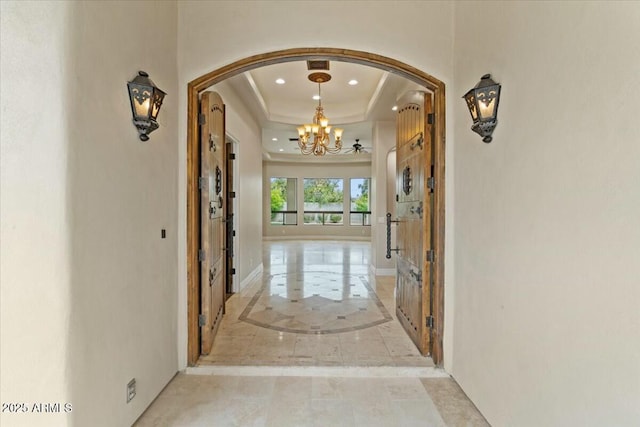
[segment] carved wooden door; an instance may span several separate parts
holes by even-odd
[[[432,112],[432,95],[422,92],[411,92],[401,100],[397,114],[396,133],[396,193],[397,239],[396,312],[399,321],[424,356],[430,354],[432,315],[431,299],[432,287],[432,247],[433,195],[430,189],[432,172],[432,126],[429,122],[429,116]]]
[[[200,103],[200,177],[198,185],[200,192],[200,242],[199,259],[200,265],[201,313],[199,317],[201,336],[201,353],[205,355],[210,353],[215,335],[223,316],[225,299],[225,261],[224,250],[225,228],[225,187],[224,183],[226,163],[225,124],[225,107],[219,94],[212,92],[203,92]]]

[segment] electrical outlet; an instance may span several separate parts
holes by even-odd
[[[134,377],[127,385],[127,403],[128,403],[135,397],[136,393],[136,381]]]

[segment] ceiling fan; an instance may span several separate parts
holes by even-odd
[[[362,146],[359,142],[359,139],[355,139],[355,144],[353,144],[352,148],[345,150],[345,153],[351,153],[355,154],[364,153],[369,153],[369,151]]]

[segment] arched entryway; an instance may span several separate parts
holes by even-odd
[[[195,364],[199,356],[198,321],[199,307],[198,303],[199,281],[198,251],[199,247],[198,171],[198,95],[211,86],[233,76],[246,71],[268,65],[286,62],[316,59],[350,62],[377,68],[397,74],[423,86],[433,93],[434,105],[434,175],[435,181],[434,198],[434,220],[433,229],[435,250],[433,300],[433,333],[432,358],[437,365],[441,365],[443,358],[444,286],[445,160],[445,87],[443,82],[424,72],[394,59],[362,51],[332,48],[294,48],[256,55],[245,58],[210,72],[188,83],[187,132],[187,235],[188,347],[187,352],[189,365]]]

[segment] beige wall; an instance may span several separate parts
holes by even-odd
[[[392,253],[392,259],[386,259],[386,218],[388,199],[395,201],[395,185],[393,194],[388,194],[388,179],[391,178],[395,183],[395,176],[389,177],[387,159],[389,152],[396,144],[396,127],[395,122],[376,122],[373,129],[374,150],[372,154],[372,164],[373,176],[371,190],[376,197],[372,202],[372,263],[377,275],[393,275],[395,271],[395,254]],[[395,247],[395,223],[392,228],[392,247]]]
[[[325,238],[348,239],[359,239],[370,240],[371,226],[350,226],[348,214],[344,216],[344,224],[339,226],[303,225],[303,204],[304,196],[303,179],[308,178],[343,178],[344,198],[343,210],[347,213],[350,208],[350,178],[371,178],[371,163],[330,164],[325,162],[319,163],[304,163],[264,162],[263,199],[262,215],[264,226],[264,236],[275,239],[282,238]],[[270,225],[270,179],[273,177],[297,178],[296,191],[298,215],[297,225]]]
[[[149,10],[147,3],[49,2],[1,2],[1,83],[2,87],[1,190],[1,354],[2,402],[71,402],[74,411],[67,414],[2,414],[1,425],[85,425],[98,426],[131,425],[177,370],[176,296],[177,290],[177,159],[178,152],[177,113],[178,97],[176,57],[177,26],[175,2],[160,2]],[[132,123],[126,84],[140,69],[148,71],[157,85],[168,92],[159,120],[161,126],[146,143],[140,142]],[[138,396],[128,405],[125,398],[126,383],[135,376]],[[160,238],[162,228],[167,229],[167,239]]]
[[[179,134],[183,140],[186,136],[186,86],[189,81],[215,69],[251,55],[289,48],[310,47],[335,47],[366,51],[391,57],[418,68],[442,80],[450,91],[453,74],[453,2],[439,2],[407,1],[403,2],[387,1],[367,2],[363,8],[363,2],[343,1],[333,7],[324,8],[322,14],[325,25],[318,26],[308,25],[301,31],[298,25],[281,25],[283,15],[291,23],[308,22],[309,13],[317,11],[317,1],[280,1],[258,2],[236,1],[179,1],[178,6],[178,62],[180,95]],[[179,243],[180,311],[186,300],[186,248],[184,242],[186,238],[186,192],[186,149],[180,153]],[[447,299],[452,300],[453,278],[453,225],[451,214],[447,223],[447,250],[445,272]],[[180,366],[186,366],[186,318],[180,317],[181,338],[179,344]],[[453,165],[447,168],[447,181],[453,182]],[[447,149],[447,155],[452,164],[453,148],[450,144]],[[248,237],[244,231],[246,237],[255,241],[262,237],[254,232]],[[445,355],[445,366],[450,365],[450,353]],[[452,133],[452,122],[447,123],[448,134]],[[453,203],[451,194],[447,194],[447,201]],[[445,335],[453,332],[445,326]],[[447,116],[452,113],[448,103]],[[252,155],[261,156],[256,150]]]
[[[72,11],[70,6],[54,7],[51,3],[40,7],[1,2],[0,9],[1,122],[0,189],[1,234],[0,283],[0,332],[1,402],[69,401],[70,395],[65,369],[68,355],[68,322],[71,268],[70,263],[70,232],[67,217],[67,166],[69,151],[67,142],[68,124],[71,118],[68,112],[66,65],[61,54],[67,47],[69,34],[63,30],[69,26]],[[2,424],[45,425],[52,420],[51,416],[13,415],[3,412],[0,419]],[[50,100],[41,104],[47,113],[36,120],[32,117],[35,97]],[[49,85],[34,85],[32,78],[39,82],[46,74]],[[62,415],[54,417],[57,422],[64,423],[70,417]]]
[[[640,125],[636,100],[640,99],[640,2],[563,2],[551,3],[497,2],[462,2],[456,5],[455,40],[455,75],[456,99],[488,72],[503,86],[498,125],[492,144],[485,144],[470,129],[469,114],[462,100],[454,99],[455,119],[455,349],[452,374],[493,426],[637,426],[640,419],[640,200]]]

